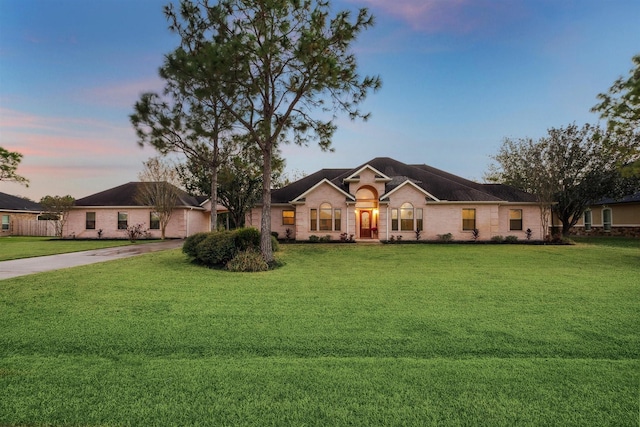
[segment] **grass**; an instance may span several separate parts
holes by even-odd
[[[208,270],[187,263],[178,249],[117,261],[0,281],[0,425],[496,425],[638,426],[639,418],[640,346],[640,253],[637,246],[582,243],[575,246],[467,245],[284,245],[278,256],[286,266],[270,272],[247,274]]]
[[[10,236],[0,238],[0,261],[65,253],[121,246],[129,245],[133,244],[128,240],[78,240],[60,239],[49,237],[32,237]],[[148,240],[142,240],[136,243],[150,242]]]

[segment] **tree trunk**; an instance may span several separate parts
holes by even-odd
[[[217,163],[211,163],[211,186],[210,190],[211,198],[211,216],[210,231],[217,231],[217,190],[218,168]]]
[[[271,181],[272,155],[271,144],[267,142],[267,147],[263,151],[263,172],[262,195],[261,237],[260,243],[260,247],[263,258],[267,263],[273,263],[273,255],[271,241]]]

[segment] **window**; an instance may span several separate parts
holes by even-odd
[[[317,209],[311,209],[310,212],[310,230],[312,231],[316,231],[317,229]]]
[[[331,231],[332,227],[332,209],[330,203],[324,203],[320,205],[320,213],[319,230],[324,231]]]
[[[462,209],[462,214],[463,230],[467,231],[471,231],[476,229],[476,209]]]
[[[118,229],[125,230],[127,229],[128,225],[128,216],[127,212],[118,212]]]
[[[340,231],[341,229],[341,210],[339,209],[335,209],[334,212],[334,230],[336,231]]]
[[[96,213],[94,212],[86,212],[86,216],[85,227],[88,230],[94,230],[96,227]]]
[[[602,210],[603,223],[603,227],[604,231],[611,231],[612,221],[612,213],[610,208],[606,208]]]
[[[522,210],[520,209],[511,209],[509,212],[510,228],[508,229],[513,230],[521,230],[523,229],[522,218]]]
[[[391,227],[392,231],[398,231],[398,209],[395,209],[395,208],[391,210]]]
[[[413,231],[414,218],[413,205],[410,203],[404,203],[400,209],[400,219],[401,219],[400,223],[401,231]]]
[[[293,210],[283,210],[282,213],[282,225],[295,225],[295,211]]]
[[[586,210],[584,213],[584,229],[585,231],[589,231],[591,230],[592,222],[592,211],[590,210]]]
[[[416,231],[422,231],[423,229],[423,209],[421,208],[417,208],[416,211]]]
[[[150,212],[150,219],[149,224],[150,222],[150,227],[148,228],[158,230],[160,229],[160,218],[157,212]]]
[[[2,230],[4,231],[8,231],[10,227],[10,216],[8,215],[3,215],[2,218]]]

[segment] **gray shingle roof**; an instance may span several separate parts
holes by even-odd
[[[136,196],[139,190],[145,183],[141,182],[131,182],[76,200],[75,205],[78,206],[145,206],[136,200]],[[200,207],[202,202],[200,198],[193,197],[179,188],[175,187],[178,192],[179,197],[177,206]]]
[[[322,180],[327,179],[348,193],[348,187],[343,180],[369,165],[392,179],[385,184],[385,193],[389,192],[406,181],[410,181],[441,201],[498,202],[536,202],[535,196],[504,184],[480,184],[432,167],[427,165],[409,165],[387,157],[377,157],[353,169],[323,169],[299,180],[287,186],[272,192],[272,203],[288,203]]]
[[[640,192],[636,192],[638,193],[627,195],[618,199],[610,198],[606,198],[599,201],[593,204],[598,205],[626,203],[636,203],[640,202]]]
[[[0,192],[0,210],[7,211],[34,212],[41,212],[42,208],[40,204],[23,198]]]

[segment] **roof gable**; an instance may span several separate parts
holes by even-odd
[[[387,182],[393,180],[367,163],[361,167],[342,180],[345,182],[360,182],[360,176],[365,170],[369,170],[374,174],[376,182]]]
[[[330,186],[342,194],[346,197],[354,201],[355,201],[354,196],[345,191],[336,185],[326,178],[324,178],[319,182],[297,197],[291,202],[293,203],[301,201],[310,193],[322,185],[325,184]]]
[[[408,186],[413,188],[418,191],[424,194],[426,197],[438,202],[441,200],[431,194],[423,188],[418,185],[407,178],[404,182],[397,186],[387,193],[380,197],[380,201],[386,199],[393,195],[397,191],[404,187]]]
[[[279,189],[275,189],[271,191],[272,203],[288,203],[294,200],[299,200],[302,194],[306,192],[316,184],[325,179],[330,180],[336,187],[340,188],[344,191],[346,191],[344,187],[335,183],[335,178],[343,174],[349,170],[346,169],[322,169],[316,172],[291,183]]]

